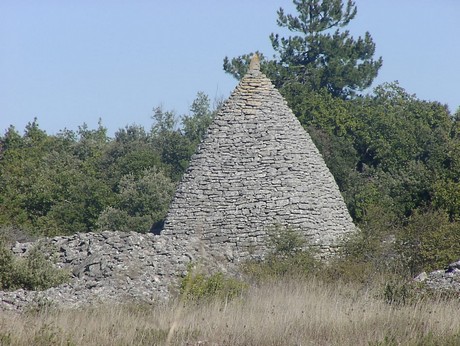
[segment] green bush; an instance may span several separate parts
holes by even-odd
[[[295,276],[293,277],[305,276],[317,273],[322,266],[321,262],[315,257],[315,253],[312,249],[308,247],[305,239],[300,233],[288,227],[280,225],[276,225],[268,231],[268,235],[267,244],[271,247],[271,252],[265,257],[263,261],[249,261],[243,264],[243,271],[251,280],[260,281],[276,279],[288,276]]]
[[[199,273],[195,273],[190,267],[187,275],[181,280],[180,290],[181,296],[186,300],[193,301],[197,301],[217,298],[220,299],[229,300],[241,295],[247,287],[247,284],[234,278],[224,276],[224,274],[219,272],[209,276]]]
[[[48,252],[40,243],[32,248],[24,258],[18,258],[13,255],[10,249],[6,247],[4,241],[0,241],[0,289],[5,290],[13,290],[21,288],[28,290],[42,290],[53,287],[65,282],[69,279],[69,273],[61,269],[55,268],[50,260],[44,254]]]
[[[116,195],[118,200],[114,207],[107,207],[99,216],[97,223],[99,231],[109,230],[114,231],[134,231],[143,233],[147,232],[151,229],[152,225],[161,222],[165,218],[169,205],[175,190],[175,185],[167,175],[160,169],[153,167],[143,171],[141,176],[136,176],[133,174],[128,174],[122,177],[119,183],[119,193]]]
[[[17,288],[17,276],[15,273],[16,268],[15,261],[14,257],[12,253],[5,245],[3,240],[0,240],[0,287],[2,290],[6,289]]]
[[[302,252],[306,245],[306,241],[304,237],[298,232],[288,227],[281,225],[277,224],[272,227],[267,231],[268,235],[268,244],[272,250],[272,254],[279,256],[292,256]]]
[[[385,205],[373,204],[369,204],[366,209],[361,222],[357,231],[346,239],[337,256],[332,259],[329,264],[322,272],[322,278],[326,280],[337,280],[338,278],[345,282],[352,282],[367,285],[373,285],[376,281],[385,282],[395,277],[408,278],[408,270],[397,248],[397,236],[402,228],[401,223],[393,212]]]
[[[281,257],[274,254],[270,254],[262,261],[249,261],[243,265],[243,273],[248,276],[250,280],[253,280],[257,282],[271,280],[281,279],[284,277],[304,277],[318,273],[322,265],[309,251],[303,251],[291,256]]]
[[[29,242],[33,242],[37,240],[37,237],[33,235],[30,231],[21,228],[8,225],[2,225],[0,228],[0,237],[5,245],[12,245],[18,242],[22,243]]]
[[[408,304],[414,303],[416,299],[417,295],[413,285],[409,282],[405,281],[390,281],[385,284],[383,292],[383,297],[386,303],[397,306],[402,306]]]
[[[399,251],[403,256],[413,276],[423,271],[430,271],[446,267],[448,264],[459,259],[460,253],[460,223],[450,221],[449,216],[446,212],[431,210],[425,211],[416,211],[410,218],[407,224],[401,232],[398,238]]]

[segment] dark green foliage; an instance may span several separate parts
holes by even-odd
[[[197,97],[192,104],[191,109],[192,114],[188,116],[184,116],[182,120],[183,128],[183,132],[185,136],[193,145],[195,147],[200,143],[204,136],[214,116],[215,112],[211,110],[210,102],[209,97],[205,94],[200,91],[197,95]]]
[[[419,101],[414,95],[410,95],[396,83],[381,85],[375,89],[375,95],[355,102],[355,107],[356,116],[359,120],[359,125],[354,132],[357,140],[356,144],[360,151],[366,151],[367,155],[362,157],[362,163],[367,165],[378,166],[385,170],[390,170],[399,168],[409,161],[420,161],[430,168],[439,169],[444,162],[444,154],[452,124],[452,120],[446,107],[436,102]]]
[[[390,214],[386,208],[381,206],[377,203],[367,208],[363,221],[359,225],[360,229],[346,240],[343,247],[340,250],[339,256],[331,261],[328,269],[324,276],[329,279],[341,278],[344,282],[358,282],[366,284],[375,280],[376,278],[386,274],[401,276],[407,276],[408,273],[400,259],[399,255],[395,249],[395,235],[398,231],[400,224],[394,214]]]
[[[100,123],[97,129],[90,129],[84,124],[76,131],[63,130],[56,135],[48,135],[40,129],[36,119],[26,127],[22,136],[12,126],[0,138],[0,226],[20,230],[24,233],[49,236],[94,231],[100,229],[149,231],[154,223],[161,224],[174,191],[174,183],[179,180],[188,165],[190,158],[204,134],[215,112],[211,110],[208,97],[199,92],[192,105],[190,114],[181,118],[182,128],[178,127],[174,113],[155,109],[154,123],[150,131],[136,125],[131,125],[116,132],[114,140],[108,137],[106,128]]]
[[[459,259],[460,251],[460,224],[457,222],[451,222],[446,212],[438,210],[433,210],[421,211],[417,210],[412,215],[398,237],[399,251],[404,257],[411,274],[415,275],[423,271],[428,271],[445,268],[449,264]]]
[[[383,84],[375,89],[375,94],[346,101],[331,97],[326,93],[307,93],[305,98],[294,96],[292,100],[296,114],[306,126],[334,176],[344,197],[350,212],[356,222],[361,222],[370,208],[377,203],[383,208],[381,212],[389,213],[402,221],[418,208],[424,208],[432,204],[447,209],[450,213],[451,217],[455,217],[456,203],[455,180],[450,167],[456,165],[456,139],[452,138],[452,128],[454,124],[447,109],[438,103],[422,101],[409,94],[397,84]]]
[[[412,215],[402,221],[394,214],[389,213],[388,208],[375,204],[372,208],[368,208],[364,219],[360,224],[360,230],[345,243],[340,256],[332,261],[326,274],[332,277],[339,277],[343,280],[365,283],[372,282],[375,278],[384,276],[391,282],[405,282],[421,272],[445,268],[448,264],[458,260],[460,252],[460,231],[458,222],[450,222],[447,212],[441,210],[425,209],[414,210]],[[397,291],[401,288],[399,286],[391,288]]]
[[[153,147],[157,150],[171,177],[174,181],[178,181],[188,166],[189,161],[203,137],[217,110],[211,110],[209,97],[200,91],[191,106],[191,115],[186,115],[181,118],[182,128],[178,128],[178,121],[174,112],[164,112],[161,107],[156,108],[153,115],[154,123],[151,132]]]
[[[30,250],[24,260],[16,260],[16,272],[19,278],[20,287],[29,290],[42,290],[59,285],[65,282],[69,279],[69,273],[61,269],[54,268],[50,260],[44,254],[49,251],[44,250],[42,245],[38,244]]]
[[[175,180],[179,180],[188,165],[188,162],[194,150],[189,144],[191,143],[188,140],[177,127],[177,120],[175,114],[172,112],[164,112],[160,106],[154,110],[153,120],[154,118],[154,124],[151,131],[151,138],[152,144],[159,154],[161,160],[165,165],[171,176]]]
[[[382,64],[382,58],[374,61],[375,45],[369,33],[366,31],[364,38],[360,37],[356,40],[350,35],[349,30],[341,31],[356,16],[357,10],[355,4],[350,0],[344,5],[341,0],[293,0],[297,11],[297,15],[285,14],[283,9],[279,8],[277,24],[281,27],[298,34],[297,36],[282,37],[278,34],[271,34],[270,39],[273,47],[277,54],[274,60],[268,61],[262,57],[262,69],[272,80],[278,88],[282,90],[286,87],[293,87],[308,91],[326,89],[332,96],[346,98],[370,86]],[[242,76],[247,68],[248,54],[231,60],[224,59],[224,70],[238,78]]]
[[[125,175],[120,180],[118,189],[119,193],[115,196],[116,200],[113,206],[107,208],[99,215],[98,222],[98,226],[99,230],[109,230],[146,232],[149,231],[153,224],[160,222],[165,218],[168,207],[175,190],[175,184],[161,171],[153,167],[142,172],[140,176],[136,177],[132,174]]]
[[[15,267],[14,258],[12,252],[7,248],[3,242],[0,245],[0,286],[2,290],[12,288],[17,288],[17,279],[15,273]]]
[[[451,219],[459,221],[460,217],[460,109],[454,114],[450,132],[450,139],[447,144],[442,148],[444,160],[443,162],[445,169],[439,176],[434,187],[434,205],[447,211]]]
[[[355,181],[359,179],[358,174],[356,171],[356,166],[358,159],[357,152],[353,146],[353,142],[350,138],[342,136],[337,136],[330,134],[318,127],[309,126],[308,131],[318,149],[321,153],[336,181],[341,191],[348,191],[356,185]]]
[[[107,180],[112,189],[116,191],[119,182],[122,176],[129,174],[138,174],[151,167],[161,167],[162,165],[160,154],[156,149],[152,143],[152,138],[150,133],[145,131],[143,127],[136,125],[131,125],[119,130],[115,133],[115,138],[109,142],[100,163],[100,170],[104,175],[104,179]]]
[[[433,204],[437,207],[447,211],[451,219],[458,221],[460,221],[460,184],[457,178],[452,179],[450,178],[438,179],[434,184],[434,197]]]
[[[92,132],[82,127],[79,138],[72,132],[65,132],[56,136],[49,136],[38,128],[38,124],[34,121],[28,127],[24,136],[19,139],[15,136],[16,145],[3,152],[0,163],[0,219],[3,224],[12,225],[30,232],[49,235],[87,231],[93,228],[98,215],[104,206],[111,193],[110,189],[100,182],[95,165],[105,143],[105,129],[101,128]],[[10,142],[11,133],[7,133],[7,138],[0,138],[0,142]]]

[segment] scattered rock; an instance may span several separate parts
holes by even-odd
[[[460,293],[460,260],[448,265],[445,270],[437,270],[427,274],[424,272],[418,275],[414,280],[416,281],[423,282],[426,287],[430,289],[437,290],[446,290]]]
[[[428,277],[427,273],[425,272],[423,272],[421,273],[414,278],[414,281],[419,282],[424,282]]]

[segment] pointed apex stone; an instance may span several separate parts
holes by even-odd
[[[249,72],[254,71],[260,71],[260,61],[259,57],[257,53],[255,53],[252,57],[251,59],[249,68]]]

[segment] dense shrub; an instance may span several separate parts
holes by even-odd
[[[15,273],[15,264],[14,257],[11,251],[5,247],[3,240],[0,244],[0,288],[3,289],[17,288],[17,276]]]
[[[107,207],[100,215],[97,222],[99,230],[126,231],[130,231],[145,232],[149,231],[152,225],[162,221],[165,218],[169,204],[175,190],[175,185],[165,173],[154,167],[143,171],[140,177],[136,177],[132,174],[125,175],[121,178],[119,186],[119,192],[117,195],[117,201],[114,206]]]
[[[304,237],[298,231],[280,225],[276,225],[268,231],[267,245],[272,249],[263,261],[249,261],[243,265],[243,270],[250,280],[260,281],[278,279],[286,276],[303,277],[317,272],[322,266],[321,262],[316,258],[314,250],[308,246]]]
[[[197,301],[211,299],[220,299],[229,300],[241,295],[247,287],[247,284],[237,279],[231,277],[227,277],[222,273],[216,273],[208,276],[201,273],[196,273],[190,266],[188,273],[182,280],[180,286],[180,291],[182,298],[186,300]]]
[[[430,271],[445,268],[448,264],[457,260],[460,258],[460,224],[457,222],[450,222],[448,213],[438,210],[431,210],[423,211],[417,210],[409,219],[406,226],[402,229],[398,238],[399,251],[403,256],[412,275],[416,275],[422,271]]]
[[[24,258],[19,258],[15,257],[9,248],[5,245],[4,241],[0,241],[0,289],[5,290],[13,290],[21,288],[29,290],[42,290],[59,285],[69,279],[69,273],[63,270],[54,267],[50,259],[46,257],[47,251],[43,247],[43,245],[39,244],[32,248]]]

